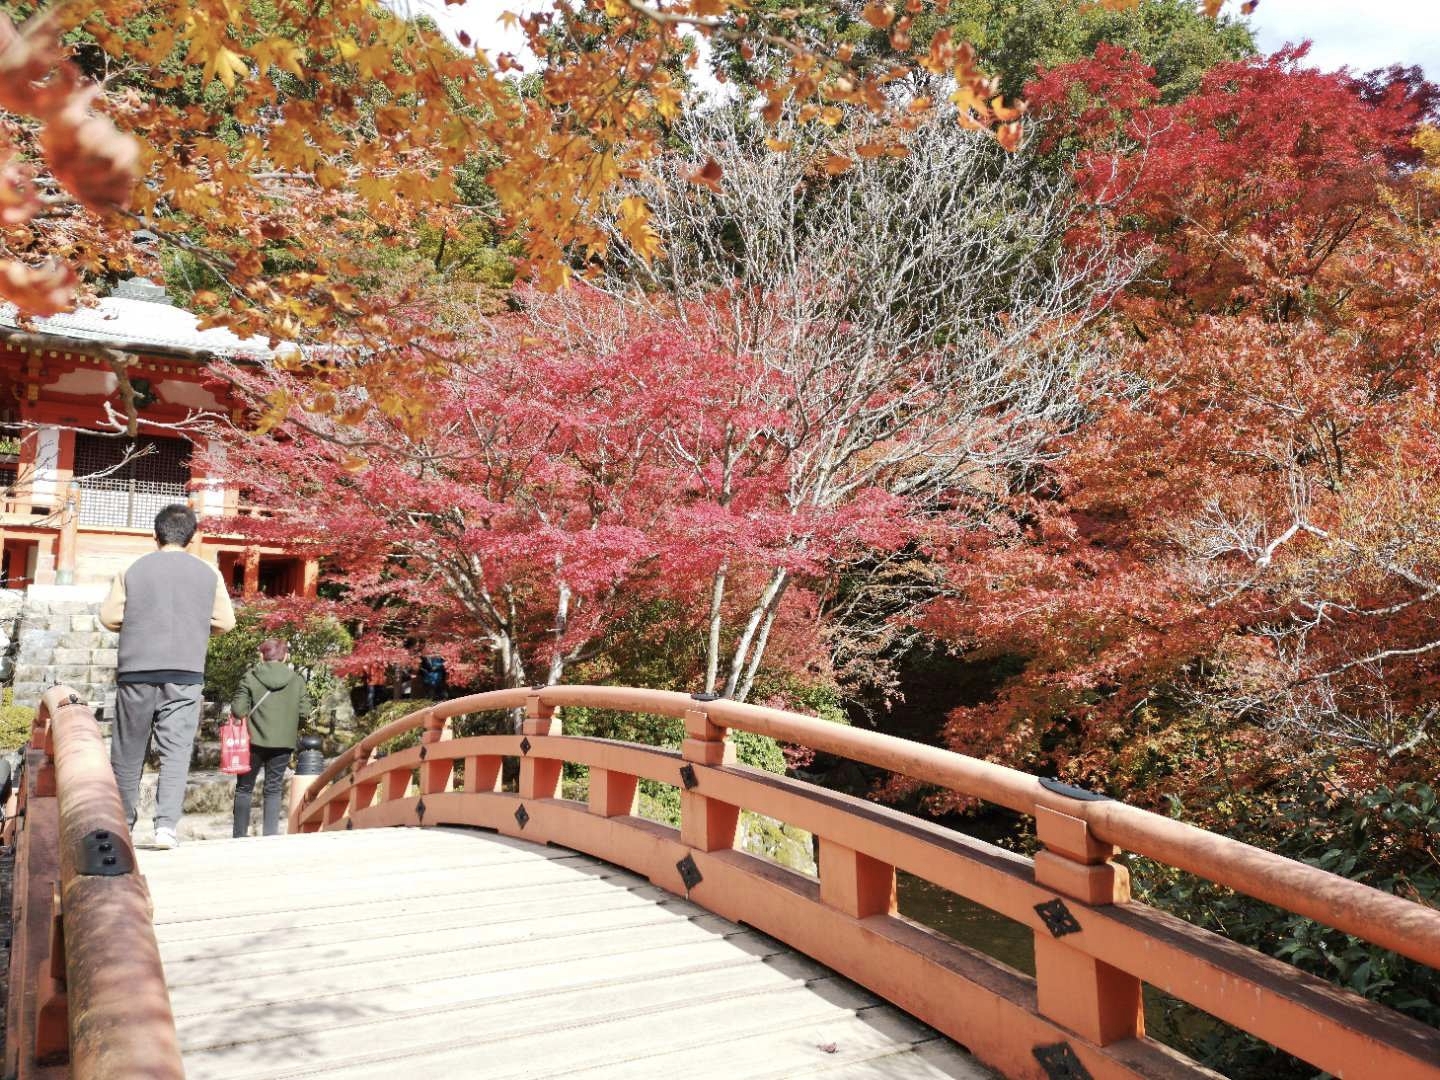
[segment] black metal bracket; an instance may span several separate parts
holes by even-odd
[[[120,876],[134,872],[133,854],[129,845],[116,834],[108,830],[93,830],[81,839],[76,868],[78,874],[89,876]]]
[[[423,798],[417,801],[416,808],[417,817],[422,824],[426,811],[426,807]]]
[[[1082,929],[1062,900],[1056,899],[1035,906],[1036,911],[1054,938],[1059,938]]]
[[[528,754],[532,748],[532,745],[527,737],[523,737],[519,745],[523,755],[528,755]]]
[[[346,818],[346,831],[353,830],[354,826],[354,822],[352,818]]]
[[[1067,784],[1057,779],[1041,777],[1039,782],[1043,788],[1060,795],[1082,801],[1109,801],[1110,797],[1102,793],[1095,792],[1072,785]]]
[[[530,815],[522,803],[516,810],[514,816],[520,828],[523,830],[530,819]]]
[[[686,790],[691,790],[698,786],[698,777],[692,764],[686,764],[680,768],[679,772],[682,783]]]
[[[702,875],[692,856],[688,854],[677,862],[676,866],[687,893],[703,880]]]
[[[426,745],[422,744],[420,748],[419,758],[422,762],[425,761],[428,755],[428,749]]]
[[[701,692],[699,693],[693,693],[690,695],[693,700],[701,702],[710,702],[720,700],[721,695],[711,692]]]
[[[82,705],[84,704],[77,694],[72,693],[65,702],[60,703],[59,708],[63,708]]]
[[[1093,1080],[1092,1075],[1085,1067],[1068,1043],[1034,1046],[1032,1053],[1050,1080]]]

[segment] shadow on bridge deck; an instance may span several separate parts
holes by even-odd
[[[155,925],[187,1074],[193,1080],[224,1077],[582,1077],[588,1080],[676,1075],[694,1077],[979,1078],[991,1075],[949,1040],[839,976],[759,933],[718,918],[624,870],[565,850],[464,829],[361,830],[190,844],[174,851],[139,853],[155,906]]]

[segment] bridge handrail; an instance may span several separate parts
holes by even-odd
[[[585,707],[683,718],[698,711],[717,727],[736,728],[867,764],[1033,816],[1043,807],[1085,821],[1096,840],[1156,860],[1285,909],[1435,968],[1440,966],[1440,911],[1254,846],[1108,798],[1093,800],[1066,796],[1044,786],[1038,778],[1009,767],[886,734],[849,727],[802,714],[725,699],[702,700],[679,692],[623,687],[556,685],[541,688],[500,690],[445,701],[400,718],[371,733],[332,761],[292,812],[298,815],[359,756],[365,761],[376,747],[414,728],[474,712],[521,708],[533,699],[543,707]]]
[[[19,1048],[20,1075],[29,1075],[31,1069],[68,1060],[70,1076],[83,1080],[127,1076],[182,1079],[184,1071],[154,928],[149,892],[138,870],[120,796],[94,713],[66,686],[55,686],[41,698],[26,763],[27,811],[24,823],[26,859],[54,869],[54,899],[59,908],[51,914],[49,965],[33,954],[11,969],[12,1004],[17,995],[35,1004],[36,1018],[19,1018],[20,1029],[35,1032],[36,1044]],[[27,996],[16,980],[39,980],[43,987]],[[40,815],[37,804],[53,796],[58,810]],[[26,894],[25,905],[49,904],[51,897]],[[17,887],[29,867],[16,864]],[[36,920],[39,910],[23,912],[26,919]],[[23,931],[17,920],[16,941]]]
[[[1007,1076],[1066,1075],[1213,1078],[1215,1074],[1145,1036],[1141,990],[1148,984],[1335,1075],[1395,1075],[1440,1080],[1440,1031],[1240,944],[1131,900],[1127,869],[1113,860],[1120,846],[1222,879],[1271,901],[1314,889],[1289,906],[1353,933],[1398,914],[1396,925],[1359,935],[1432,965],[1440,912],[1165,818],[1003,766],[790,712],[685,694],[618,687],[552,686],[485,693],[421,708],[370,734],[338,758],[292,806],[291,831],[459,824],[574,849],[627,868],[721,916],[756,927],[861,983],[957,1040]],[[1041,850],[1029,859],[871,802],[735,764],[732,727],[850,757],[1034,815]],[[1034,945],[1033,979],[904,917],[896,906],[899,871],[920,877],[1032,930]],[[565,734],[557,708],[572,706],[679,717],[686,733],[679,751]],[[818,842],[819,877],[798,874],[735,848],[742,809],[806,829]],[[643,777],[679,788],[679,829],[638,816],[637,784]],[[454,738],[448,721],[461,714],[524,708],[515,732]],[[561,780],[566,761],[589,769],[585,801],[563,798]],[[419,727],[419,744],[378,757],[381,744]],[[516,789],[503,785],[507,759],[520,765]]]

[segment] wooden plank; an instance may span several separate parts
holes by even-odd
[[[542,920],[518,918],[439,929],[423,925],[411,933],[393,933],[382,936],[333,936],[328,940],[297,947],[196,957],[165,963],[166,980],[172,991],[196,984],[207,984],[228,976],[237,963],[249,979],[274,979],[285,981],[314,972],[335,973],[397,961],[424,965],[451,956],[524,944],[531,947],[531,955],[542,955],[545,946],[558,940],[568,955],[578,946],[566,939],[630,931],[657,933],[696,918],[655,903],[604,911],[581,912]]]
[[[657,1015],[679,1002],[720,1001],[804,985],[804,973],[797,974],[748,956],[744,962],[697,967],[674,973],[607,980],[519,998],[492,995],[490,999],[411,1011],[397,1016],[360,1023],[323,1023],[271,1040],[186,1049],[187,1075],[193,1080],[215,1077],[268,1077],[296,1062],[323,1061],[327,1069],[364,1066],[378,1056],[409,1052],[450,1032],[450,1042],[506,1036],[544,1035],[558,1029],[607,1024],[623,1017]]]
[[[623,872],[607,877],[580,878],[560,883],[501,884],[477,894],[473,885],[462,885],[452,890],[358,904],[349,890],[337,889],[326,904],[311,905],[295,909],[244,914],[229,913],[220,906],[175,913],[165,922],[157,923],[157,938],[162,944],[207,939],[216,934],[258,934],[310,927],[333,927],[338,934],[346,924],[387,917],[423,917],[426,913],[453,910],[482,912],[488,909],[538,902],[546,897],[559,899],[650,887],[645,879]]]
[[[271,888],[229,894],[223,887],[223,877],[218,877],[208,890],[192,890],[178,897],[158,882],[151,882],[157,925],[188,918],[214,918],[223,904],[227,916],[304,908],[333,901],[339,895],[352,904],[411,896],[483,892],[492,885],[556,884],[572,879],[574,874],[593,876],[598,867],[569,869],[548,863],[502,864],[466,871],[392,871],[390,878],[361,878],[338,872],[328,877],[277,877]]]
[[[727,1001],[675,1002],[641,1016],[625,1016],[591,1025],[551,1026],[514,1035],[503,1032],[471,1031],[446,1046],[437,1046],[439,1037],[398,1052],[373,1054],[364,1064],[322,1072],[336,1080],[391,1080],[399,1075],[430,1078],[474,1076],[477,1063],[482,1061],[485,1080],[503,1080],[574,1075],[581,1070],[615,1065],[623,1077],[652,1075],[650,1061],[672,1055],[687,1062],[682,1071],[693,1076],[702,1061],[728,1058],[752,1040],[768,1058],[769,1045],[788,1031],[820,1031],[854,1018],[855,1010],[872,1007],[873,999],[851,984],[829,978],[809,987],[801,983],[764,993],[746,994]],[[321,1075],[316,1069],[303,1067],[271,1074],[296,1077]],[[743,1071],[725,1071],[726,1077],[743,1076]],[[668,1075],[661,1067],[653,1075]]]
[[[372,939],[386,934],[393,939],[473,925],[479,917],[491,926],[514,921],[540,921],[559,917],[643,908],[657,903],[698,916],[699,909],[652,885],[635,888],[617,887],[556,895],[527,893],[526,899],[508,901],[503,917],[481,906],[471,907],[447,899],[442,903],[425,907],[419,902],[381,903],[347,911],[353,918],[342,922],[318,918],[302,925],[275,925],[258,932],[252,928],[230,933],[227,920],[215,920],[215,933],[162,944],[161,957],[168,964],[202,958],[243,957],[249,960],[275,951],[332,945],[337,938]],[[396,932],[396,926],[416,928]]]
[[[987,1080],[993,1074],[964,1057],[965,1071],[940,1071],[916,1053],[916,1041],[935,1039],[935,1033],[883,1003],[876,1002],[851,1013],[815,1021],[733,1033],[699,1045],[568,1071],[567,1076],[589,1080],[623,1080],[640,1075],[675,1075],[681,1072],[696,1080],[727,1080],[739,1076],[752,1080],[777,1080],[798,1075],[829,1076],[843,1066],[854,1076],[885,1077],[953,1077],[968,1080]],[[537,1071],[530,1076],[554,1075]]]
[[[416,978],[396,993],[349,993],[343,990],[315,998],[301,1006],[275,1009],[268,1002],[249,1007],[223,1008],[176,1019],[182,1047],[215,1045],[217,1029],[225,1042],[225,1032],[243,1032],[246,1039],[261,1040],[328,1027],[346,1027],[363,1031],[373,1022],[390,1018],[438,1013],[448,1009],[494,1000],[535,1003],[550,995],[588,986],[605,987],[621,1001],[631,980],[631,972],[618,968],[611,957],[597,957],[510,971],[500,979],[489,973]],[[647,957],[645,972],[650,979],[769,962],[788,970],[793,963],[809,969],[796,977],[817,978],[825,975],[824,970],[770,942],[767,947],[758,940],[753,954],[727,948],[723,941],[671,946],[655,950]],[[434,1033],[433,1022],[426,1031]]]
[[[456,975],[499,974],[545,964],[566,964],[578,953],[619,958],[638,958],[651,949],[744,934],[722,920],[707,916],[705,920],[658,923],[597,934],[580,934],[548,940],[509,942],[454,955],[442,953],[398,965],[392,961],[351,964],[332,963],[320,968],[296,972],[285,980],[242,981],[227,985],[211,982],[171,988],[176,1015],[265,1003],[273,1007],[303,1007],[317,997],[338,994],[353,996],[363,992],[404,992],[417,977],[428,970]],[[244,973],[230,964],[231,978],[243,979]]]
[[[996,1075],[955,1044],[937,1033],[930,1041],[917,1044],[886,1057],[877,1057],[839,1065],[835,1068],[815,1073],[826,1080],[876,1080],[882,1076],[886,1080],[943,1080],[948,1077],[957,1080],[988,1080]]]

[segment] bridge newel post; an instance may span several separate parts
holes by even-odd
[[[738,825],[739,807],[705,796],[681,786],[681,842],[702,852],[729,849],[735,846]],[[734,745],[728,737],[728,729],[711,722],[705,709],[687,709],[684,715],[686,734],[681,747],[682,756],[688,763],[711,766],[733,764],[736,760]]]
[[[374,804],[379,782],[375,780],[361,783],[357,781],[352,786],[349,798],[348,815],[353,816],[357,811],[370,808]],[[360,748],[351,762],[351,775],[357,777],[371,763],[373,750],[369,748]]]
[[[897,888],[895,867],[821,836],[818,862],[821,898],[825,905],[858,919],[879,915],[891,915],[897,912]]]
[[[527,753],[522,756],[520,764],[519,793],[522,799],[554,799],[559,797],[563,762],[556,759],[536,758]],[[543,703],[538,692],[528,696],[521,732],[525,736],[559,736],[562,732],[562,724],[554,706]]]
[[[1042,929],[1035,932],[1035,953],[1038,1011],[1093,1043],[1103,1045],[1144,1035],[1141,980],[1067,945],[1062,934]],[[1129,871],[1112,861],[1119,850],[1094,838],[1086,821],[1042,806],[1036,808],[1037,836],[1044,848],[1034,856],[1035,883],[1088,906],[1099,906],[1130,900]]]
[[[432,761],[426,760],[421,765],[421,794],[426,795],[451,790],[454,771],[454,759],[444,758]],[[430,713],[425,720],[421,739],[422,745],[430,746],[453,737],[453,733],[450,720]]]

